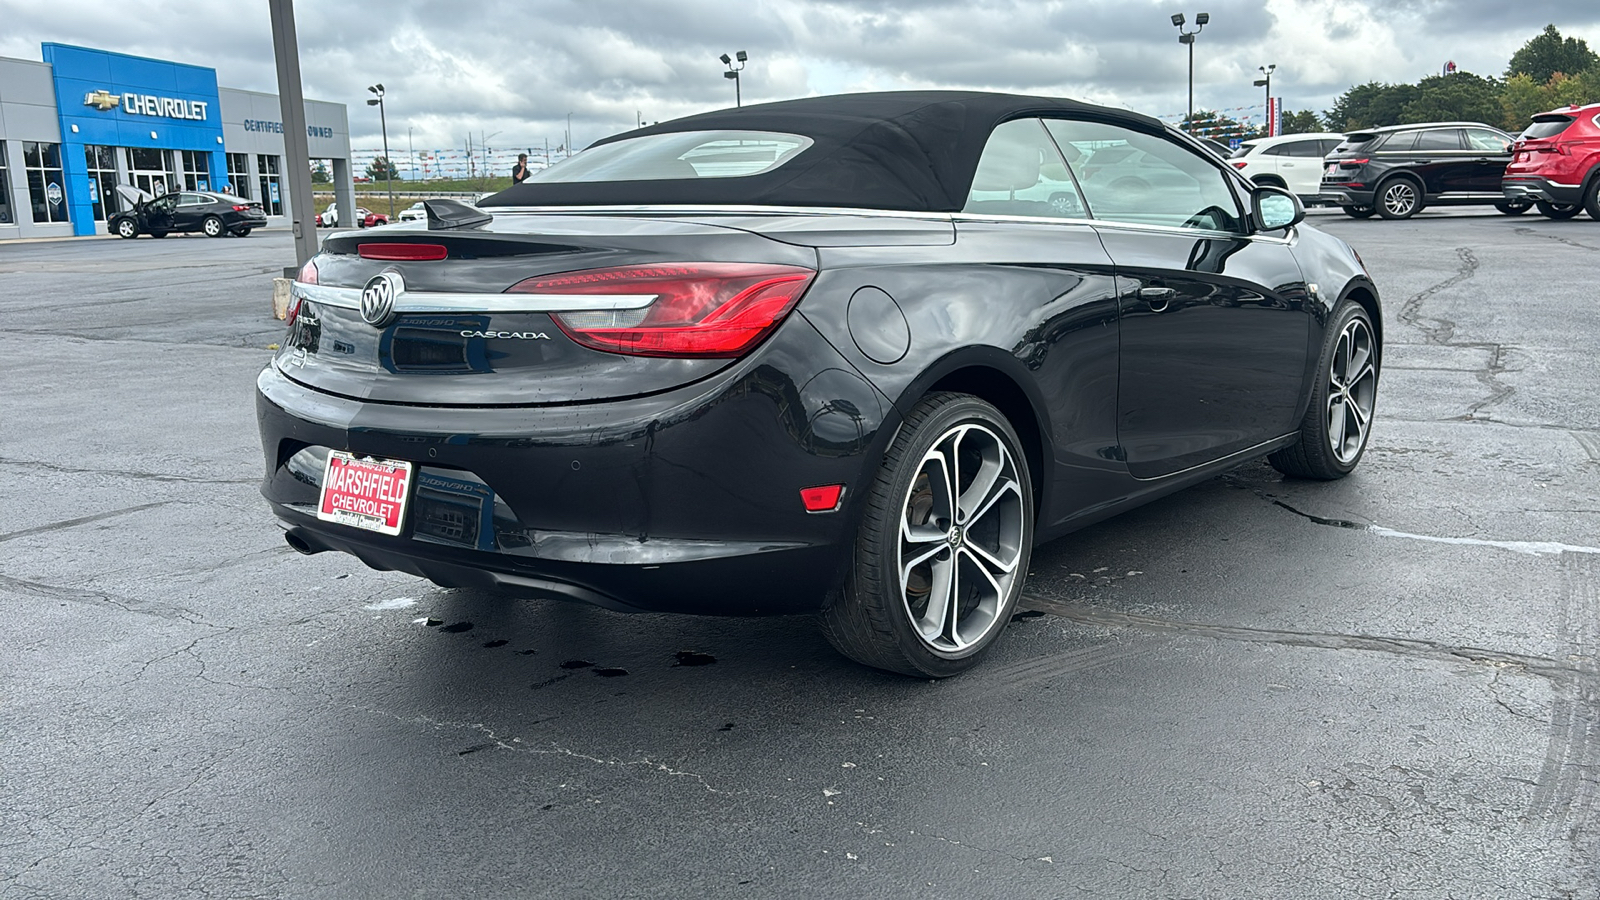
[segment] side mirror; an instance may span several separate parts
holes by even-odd
[[[1305,209],[1297,196],[1283,189],[1275,187],[1257,187],[1251,193],[1253,219],[1259,231],[1271,231],[1289,227],[1299,223],[1305,218]]]

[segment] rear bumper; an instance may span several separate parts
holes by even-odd
[[[1375,195],[1374,191],[1356,189],[1344,187],[1324,187],[1321,192],[1317,195],[1317,199],[1321,205],[1342,207],[1351,206],[1359,206],[1370,207],[1374,205]]]
[[[490,587],[580,600],[616,609],[747,615],[817,610],[851,558],[860,505],[895,420],[893,408],[799,316],[773,337],[786,339],[779,355],[772,344],[722,373],[670,392],[614,402],[542,407],[419,407],[363,402],[311,389],[270,366],[258,376],[257,409],[267,471],[261,490],[292,539],[309,549],[348,552],[374,568],[407,572],[450,586]],[[401,534],[393,537],[316,519],[322,465],[329,448],[415,463],[416,473]],[[799,500],[801,487],[845,483],[843,506],[835,513],[807,514]],[[778,371],[777,364],[805,359],[806,371]]]
[[[1502,192],[1507,201],[1519,202],[1540,201],[1565,205],[1575,205],[1582,202],[1582,186],[1560,184],[1539,176],[1506,176],[1502,182]]]

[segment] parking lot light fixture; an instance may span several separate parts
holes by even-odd
[[[724,77],[735,81],[736,93],[736,108],[742,106],[742,93],[740,79],[740,74],[748,59],[747,51],[738,50],[734,58],[730,58],[728,54],[724,53],[719,57],[722,63],[728,67],[728,71],[724,72]]]
[[[1276,67],[1274,63],[1258,67],[1258,71],[1263,72],[1263,78],[1253,81],[1254,86],[1265,88],[1265,109],[1266,127],[1268,136],[1275,136],[1271,113],[1272,109],[1272,97],[1270,85],[1272,74]]]
[[[1193,93],[1194,77],[1193,70],[1195,37],[1209,21],[1209,13],[1201,12],[1196,15],[1195,20],[1196,28],[1192,31],[1184,30],[1186,18],[1183,14],[1174,14],[1171,18],[1172,24],[1180,30],[1179,42],[1188,46],[1188,112],[1185,122],[1188,130],[1193,131],[1193,114],[1194,110]]]
[[[389,208],[389,215],[391,222],[395,215],[395,205],[392,181],[393,165],[387,142],[386,116],[384,104],[384,87],[381,82],[368,87],[369,92],[374,94],[376,98],[367,100],[367,105],[379,107],[383,139],[384,157],[385,165],[384,170],[388,190]]]

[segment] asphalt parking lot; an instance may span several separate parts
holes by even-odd
[[[1039,549],[1025,604],[998,650],[974,673],[935,684],[865,670],[835,655],[808,618],[737,620],[639,615],[439,588],[331,553],[305,558],[288,549],[261,498],[252,382],[283,328],[267,315],[272,279],[293,256],[283,229],[232,239],[49,242],[0,246],[0,612],[9,629],[0,670],[0,898],[608,897],[1600,898],[1600,310],[1594,291],[1600,224],[1470,210],[1392,222],[1315,213],[1311,220],[1355,244],[1384,294],[1387,352],[1372,446],[1360,470],[1339,484],[1290,483],[1258,463]]]

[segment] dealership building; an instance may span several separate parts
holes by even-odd
[[[218,87],[215,69],[61,44],[44,43],[41,62],[0,57],[0,239],[106,234],[106,221],[126,204],[114,188],[121,183],[158,195],[177,190],[221,191],[260,202],[272,225],[287,225],[291,216],[280,103],[276,95]],[[348,118],[344,104],[306,100],[305,107],[310,158],[331,160],[331,175],[339,195],[349,197],[352,183]]]

